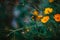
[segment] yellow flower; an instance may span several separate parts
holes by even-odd
[[[42,17],[42,15],[38,15],[37,17],[36,15],[36,20],[40,20]],[[34,20],[34,16],[32,16],[32,20]]]
[[[38,11],[36,10],[34,10],[33,15],[37,16],[38,15]]]
[[[50,3],[54,2],[54,0],[49,0]]]
[[[60,14],[55,14],[54,17],[55,21],[60,22]]]
[[[46,16],[42,18],[41,21],[42,23],[46,23],[49,19],[49,16]]]
[[[40,20],[42,17],[42,15],[38,15],[36,18],[36,20]]]
[[[44,13],[47,14],[54,12],[53,11],[53,9],[51,8],[45,8]]]

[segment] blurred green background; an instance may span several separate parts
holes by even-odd
[[[54,21],[54,16],[55,14],[59,14],[60,16],[60,0],[0,0],[0,40],[60,40],[60,20],[58,23],[55,19]],[[36,19],[37,15],[36,17],[33,12],[35,9],[38,13],[38,15],[42,15],[44,17],[45,16],[49,16],[50,17],[48,22],[44,23],[40,22],[42,21],[37,21]],[[45,7],[46,8],[52,8],[53,10],[54,11],[50,14],[44,14]],[[33,20],[32,17],[32,16],[34,16]],[[60,18],[59,15],[58,17]]]

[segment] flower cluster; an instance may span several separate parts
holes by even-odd
[[[33,16],[32,17],[33,21],[35,16],[35,18],[37,20],[38,20],[43,23],[47,23],[49,21],[50,17],[50,16],[46,15],[51,13],[53,12],[53,8],[48,8],[50,7],[46,8],[45,8],[44,12],[45,13],[43,14],[48,16],[45,16],[39,15],[39,12],[35,10],[34,10],[33,14],[34,16]],[[59,14],[55,14],[53,17],[56,22],[60,22],[60,14],[58,13]]]
[[[42,17],[43,16],[38,14],[40,13],[36,10],[34,10],[32,18],[34,21],[34,17],[36,20],[40,20]]]

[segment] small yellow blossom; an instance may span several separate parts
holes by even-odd
[[[33,15],[37,16],[38,15],[38,11],[36,10],[34,10],[33,13]]]
[[[36,20],[40,20],[42,17],[42,15],[39,15],[35,17]],[[34,16],[32,16],[32,20],[34,20]]]
[[[40,20],[42,17],[42,15],[38,15],[36,18],[36,20]]]
[[[42,23],[46,23],[49,19],[49,16],[46,16],[42,18],[41,21]]]
[[[44,13],[44,14],[48,14],[53,12],[53,9],[51,8],[45,8]]]
[[[49,0],[50,3],[54,2],[54,0]]]

